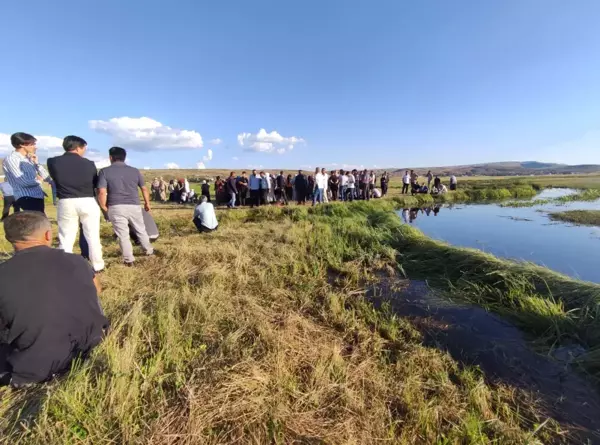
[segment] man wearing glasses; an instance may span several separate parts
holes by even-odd
[[[36,211],[44,213],[45,208],[44,203],[44,192],[41,186],[42,181],[50,183],[51,179],[47,171],[38,161],[36,153],[36,138],[29,134],[20,132],[11,135],[11,143],[15,150],[3,160],[3,166],[6,178],[13,189],[16,207],[21,210]]]

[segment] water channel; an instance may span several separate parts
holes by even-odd
[[[469,204],[439,205],[416,209],[405,209],[398,212],[405,223],[413,225],[432,238],[442,240],[457,246],[476,248],[497,256],[533,262],[579,279],[600,283],[600,228],[551,221],[547,213],[568,210],[600,210],[600,200],[592,202],[570,202],[566,204],[557,204],[553,203],[521,208],[503,207],[497,204]],[[576,191],[568,189],[547,189],[533,199],[547,199],[567,195]]]

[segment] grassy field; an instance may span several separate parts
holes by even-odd
[[[566,222],[570,222],[576,224],[585,225],[596,226],[600,227],[600,211],[586,210],[572,210],[568,211],[551,213],[549,215],[552,220],[562,221]]]
[[[391,201],[375,201],[310,208],[296,206],[219,212],[221,226],[216,234],[197,235],[190,220],[191,208],[165,206],[154,211],[162,235],[156,246],[161,255],[140,261],[134,269],[123,267],[108,225],[102,227],[108,269],[101,277],[104,290],[101,300],[114,329],[90,360],[76,365],[70,375],[48,385],[16,392],[0,388],[0,430],[3,443],[115,443],[403,443],[407,444],[518,443],[572,443],[571,426],[549,420],[534,396],[519,387],[491,382],[475,367],[459,363],[444,352],[424,345],[420,331],[388,310],[375,310],[364,295],[367,285],[384,277],[426,278],[439,289],[459,294],[520,321],[549,342],[576,337],[595,345],[598,339],[596,310],[600,287],[557,275],[542,268],[503,261],[477,251],[455,248],[430,240],[412,228],[400,225]]]

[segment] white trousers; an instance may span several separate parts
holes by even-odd
[[[104,269],[104,261],[102,255],[102,246],[100,240],[100,218],[101,214],[100,209],[95,199],[91,197],[85,198],[73,198],[61,199],[58,201],[57,216],[59,231],[59,248],[68,253],[73,253],[73,247],[79,231],[79,223],[81,223],[84,234],[89,247],[89,252],[90,260],[95,271],[99,271]]]

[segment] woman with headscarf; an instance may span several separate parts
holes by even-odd
[[[300,169],[298,174],[295,178],[294,183],[294,187],[297,201],[298,205],[305,204],[306,202],[308,189],[309,185],[306,177]]]
[[[160,201],[164,203],[165,202],[167,201],[167,184],[163,177],[160,177],[159,182],[159,195]]]

